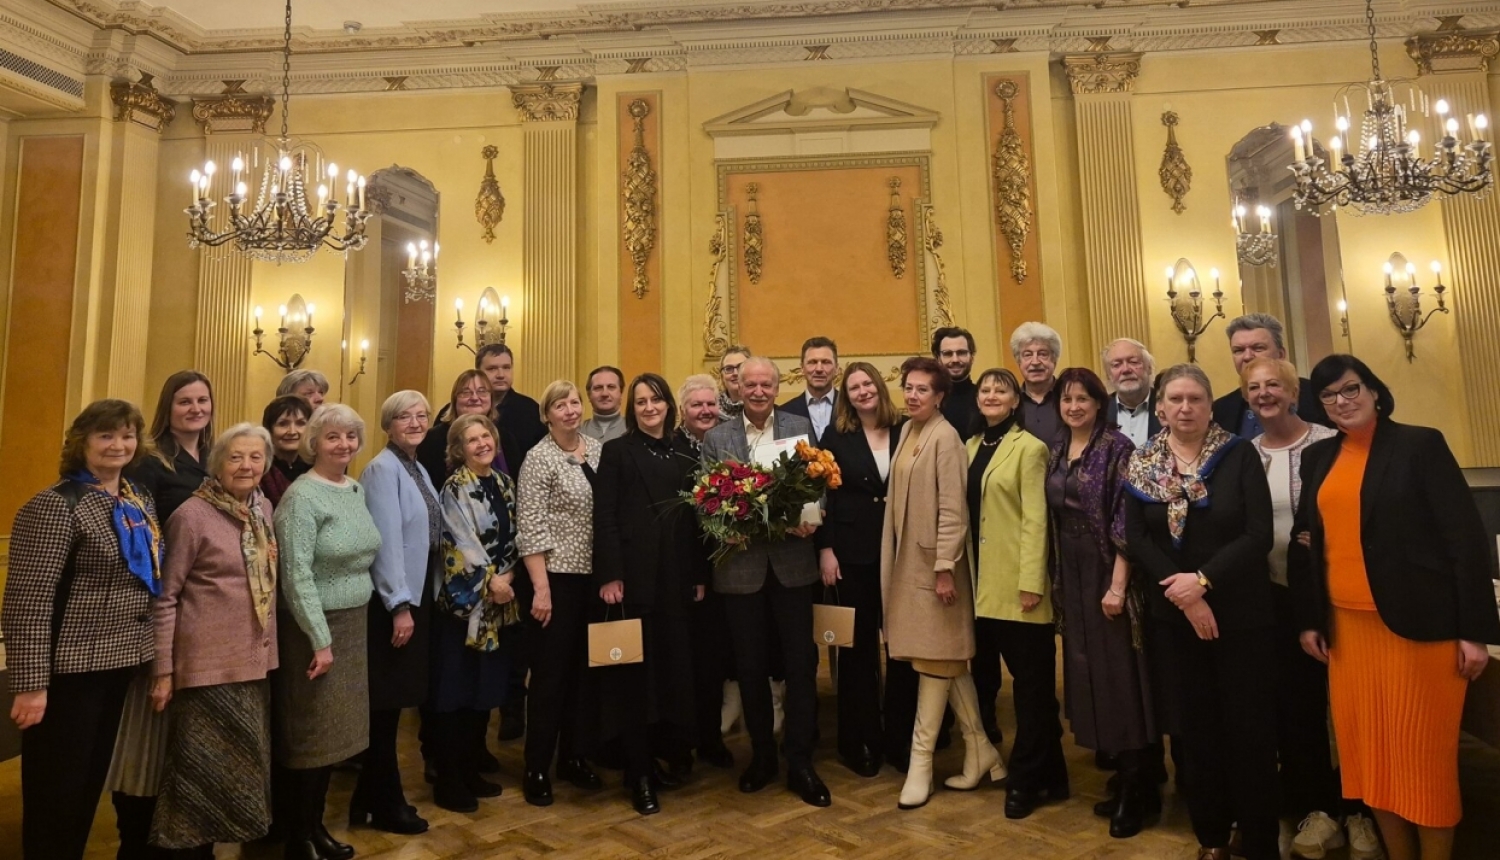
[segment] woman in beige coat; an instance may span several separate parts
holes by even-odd
[[[975,650],[973,584],[967,552],[966,453],[959,435],[938,410],[953,384],[941,366],[931,358],[911,358],[902,367],[904,399],[910,416],[891,459],[890,492],[882,538],[881,573],[886,638],[890,657],[911,662],[919,675],[918,700],[907,779],[897,804],[902,810],[924,806],[933,791],[932,756],[946,705],[951,704],[963,729],[966,745],[964,773],[944,781],[947,787],[960,790],[976,789],[987,770],[994,781],[1006,776],[1000,756],[983,731],[975,688],[967,663]]]

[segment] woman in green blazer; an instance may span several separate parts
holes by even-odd
[[[1018,419],[1020,384],[1008,369],[985,370],[978,381],[978,406],[986,428],[966,443],[969,457],[968,502],[975,571],[976,650],[972,669],[981,705],[992,707],[1001,686],[1000,659],[1004,659],[1014,679],[1017,732],[1010,760],[1005,815],[1013,819],[1027,818],[1039,803],[1068,798],[1069,782],[1061,745],[1062,730],[1056,696],[1056,649],[1047,562],[1047,512],[1045,484],[1049,450],[1045,444],[1024,430]]]

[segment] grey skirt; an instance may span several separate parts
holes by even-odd
[[[270,775],[269,684],[263,680],[182,689],[175,692],[168,710],[170,721],[164,768],[151,833],[151,844],[167,849],[184,849],[217,842],[230,843],[248,842],[266,834],[270,821]]]
[[[368,746],[369,718],[368,673],[366,637],[367,611],[365,606],[325,612],[334,660],[329,672],[309,681],[307,672],[314,655],[308,638],[288,612],[278,618],[279,669],[273,674],[273,715],[276,725],[274,758],[279,765],[293,769],[309,769],[332,765],[358,754]]]

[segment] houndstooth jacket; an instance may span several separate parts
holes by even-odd
[[[33,497],[17,514],[11,537],[8,574],[0,614],[0,630],[4,633],[11,692],[18,693],[46,689],[53,674],[99,671],[134,666],[151,661],[154,655],[152,598],[145,585],[128,570],[113,528],[111,499],[98,492],[84,492],[72,512],[54,486]],[[54,600],[71,551],[74,555],[74,579],[64,608],[54,653]]]

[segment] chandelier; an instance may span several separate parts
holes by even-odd
[[[190,220],[189,247],[217,247],[233,242],[236,251],[252,259],[279,263],[308,261],[323,245],[340,252],[362,249],[366,245],[365,224],[371,213],[365,209],[365,178],[352,169],[346,174],[346,195],[342,204],[336,195],[339,172],[336,164],[325,162],[321,149],[311,142],[291,138],[288,131],[291,40],[291,0],[285,6],[282,60],[280,135],[273,141],[263,141],[252,148],[248,160],[243,152],[232,159],[230,193],[223,199],[229,206],[227,224],[214,225],[213,210],[216,205],[209,197],[211,182],[218,168],[212,160],[190,174],[194,204],[185,211]],[[258,192],[252,201],[246,180],[254,181],[258,173]],[[344,209],[342,233],[336,232],[339,210]],[[309,198],[309,188],[315,188],[316,203]]]
[[[439,248],[435,242],[429,252],[427,240],[422,240],[417,244],[408,243],[408,266],[401,272],[407,284],[405,292],[405,302],[435,301],[436,289],[436,274],[435,263]]]
[[[1442,136],[1424,158],[1420,131],[1408,128],[1408,114],[1429,115],[1428,99],[1413,82],[1384,80],[1380,67],[1372,0],[1366,0],[1366,16],[1373,75],[1367,83],[1345,86],[1335,97],[1336,134],[1329,140],[1329,161],[1319,157],[1312,142],[1312,124],[1306,120],[1292,129],[1296,207],[1309,208],[1321,216],[1323,204],[1348,207],[1356,214],[1393,214],[1413,211],[1427,204],[1435,194],[1450,196],[1466,193],[1483,195],[1493,183],[1489,122],[1483,114],[1468,116],[1468,143],[1459,139],[1459,119],[1449,115],[1448,103],[1440,99],[1433,104]],[[1366,108],[1359,128],[1353,130],[1349,94],[1365,94]]]
[[[1255,212],[1259,219],[1259,229],[1252,231],[1247,226],[1247,209],[1243,204],[1237,204],[1232,211],[1232,224],[1236,233],[1236,245],[1237,259],[1241,264],[1253,266],[1277,266],[1278,260],[1277,235],[1271,230],[1270,219],[1272,214],[1270,209],[1263,205],[1256,205]]]

